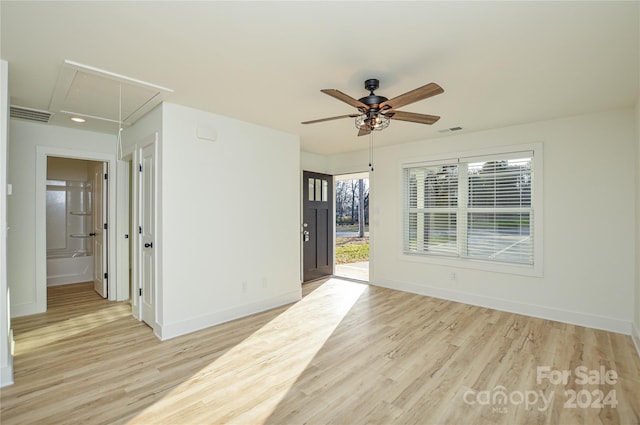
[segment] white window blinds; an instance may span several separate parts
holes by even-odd
[[[424,166],[405,169],[405,198],[407,203],[406,208],[404,233],[405,251],[423,253],[436,253],[448,255],[457,255],[457,232],[458,200],[457,196],[458,188],[458,164],[446,164],[444,165]]]
[[[533,265],[532,152],[480,158],[459,158],[432,165],[405,166],[404,171],[404,252],[428,255],[441,255],[500,262]]]

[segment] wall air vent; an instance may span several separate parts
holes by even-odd
[[[33,109],[18,106],[10,105],[10,117],[13,118],[25,120],[45,123],[49,123],[52,115],[50,112]]]

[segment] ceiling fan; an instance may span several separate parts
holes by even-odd
[[[364,83],[365,89],[371,92],[368,96],[356,99],[336,89],[323,89],[322,92],[356,108],[360,113],[343,115],[302,122],[302,124],[310,124],[344,118],[356,118],[355,123],[359,136],[367,135],[374,131],[381,130],[388,127],[391,119],[426,124],[432,124],[439,120],[439,116],[400,111],[396,109],[444,92],[442,88],[436,83],[430,83],[390,99],[377,95],[373,92],[379,88],[379,79],[367,79]]]

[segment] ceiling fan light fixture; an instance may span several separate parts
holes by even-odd
[[[367,129],[371,131],[380,131],[388,127],[390,123],[390,117],[380,114],[378,114],[371,118],[366,114],[360,114],[355,119],[355,127],[358,129]]]

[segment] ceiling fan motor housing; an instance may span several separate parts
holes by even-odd
[[[360,111],[365,112],[371,117],[375,116],[379,110],[379,105],[383,102],[388,101],[387,97],[375,95],[374,90],[379,88],[379,79],[369,79],[364,82],[365,89],[370,91],[369,95],[359,99],[360,103],[361,102],[369,107],[368,111]]]

